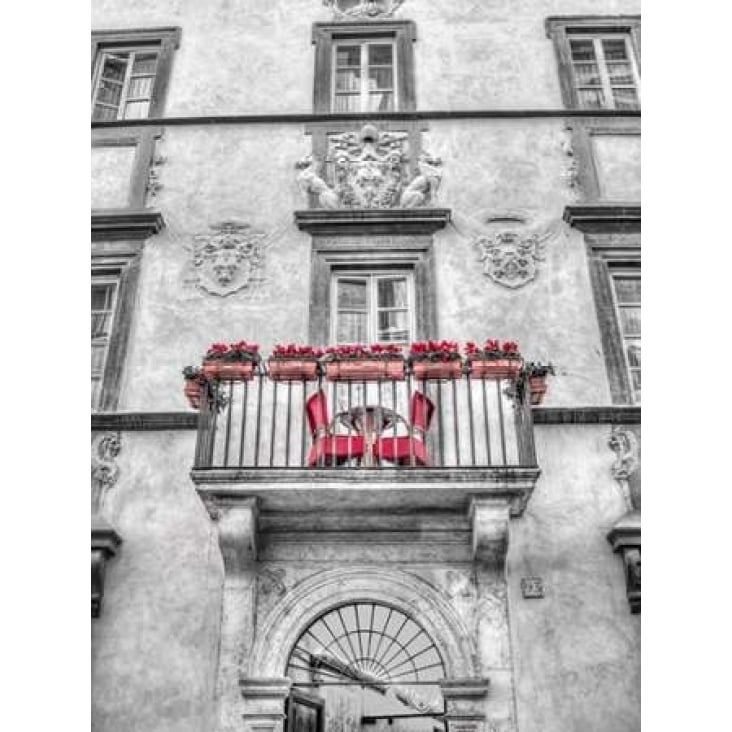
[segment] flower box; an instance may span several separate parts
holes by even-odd
[[[433,380],[442,379],[460,379],[462,376],[462,360],[456,360],[440,361],[420,360],[412,362],[412,371],[414,378],[419,379]]]
[[[211,360],[204,360],[202,366],[202,370],[205,375],[209,377],[225,380],[238,381],[249,381],[253,379],[254,361],[229,361],[217,359]]]
[[[530,400],[532,405],[538,405],[542,404],[544,396],[547,390],[547,386],[546,375],[539,376],[530,376],[528,380],[530,395]]]
[[[187,399],[190,406],[194,409],[199,409],[201,401],[201,391],[202,387],[199,381],[195,379],[185,379],[184,384],[184,394]]]
[[[275,381],[313,381],[318,379],[318,360],[310,359],[270,358],[268,361],[268,374],[270,378]]]
[[[467,362],[469,366],[469,371],[472,378],[493,379],[514,379],[518,377],[521,371],[523,363],[521,359],[511,359],[493,358],[489,359],[468,357]]]
[[[396,380],[405,380],[405,365],[402,359],[344,359],[325,362],[326,378],[331,381],[366,381],[383,379]]]

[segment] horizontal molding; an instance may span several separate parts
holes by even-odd
[[[145,239],[161,231],[165,224],[162,214],[157,211],[148,209],[140,210],[125,209],[115,210],[103,210],[91,210],[91,228],[92,238],[103,239]]]
[[[590,203],[567,205],[564,210],[563,220],[580,231],[592,233],[611,232],[639,232],[641,227],[641,204],[625,203],[606,203],[594,202]]]
[[[451,209],[438,208],[414,208],[410,209],[317,209],[294,211],[295,222],[300,229],[315,235],[364,234],[372,235],[393,234],[431,234],[440,229],[444,228],[451,218]]]
[[[532,412],[534,425],[569,424],[641,424],[641,408],[637,406],[608,406],[598,407],[591,406],[587,407],[533,407]]]
[[[156,126],[213,125],[222,124],[277,124],[317,122],[400,120],[404,121],[466,119],[515,119],[538,118],[584,118],[588,119],[607,118],[640,118],[640,110],[599,110],[571,109],[493,109],[491,110],[429,110],[423,111],[379,113],[309,113],[234,115],[211,115],[142,119],[131,122],[127,120],[93,121],[91,125],[92,129],[125,128]]]
[[[91,431],[133,431],[174,430],[197,430],[198,412],[189,412],[138,412],[92,413],[91,418]]]

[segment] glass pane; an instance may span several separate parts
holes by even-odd
[[[128,60],[128,54],[115,55],[117,56],[105,55],[104,59],[104,63],[101,76],[106,79],[122,82],[125,77]]]
[[[601,86],[601,80],[597,64],[593,63],[575,63],[574,68],[577,85],[580,86]]]
[[[593,41],[589,39],[585,40],[570,40],[570,44],[571,56],[573,61],[584,61],[595,62],[595,55]]]
[[[641,346],[640,341],[633,341],[629,341],[627,345],[627,351],[628,361],[631,368],[641,368]]]
[[[613,63],[608,63],[607,68],[611,84],[616,85],[634,85],[634,79],[631,67],[630,62],[615,62]]]
[[[619,303],[639,303],[641,300],[641,279],[636,277],[628,278],[622,278],[618,277],[614,279],[616,296]]]
[[[91,355],[91,368],[92,374],[96,375],[101,374],[106,348],[106,342],[100,343],[92,344]]]
[[[353,94],[339,94],[335,96],[334,112],[356,112],[360,111],[360,96]]]
[[[394,311],[392,312],[380,312],[378,315],[378,325],[377,340],[381,342],[405,342],[409,340],[408,312],[404,311]]]
[[[614,88],[612,90],[615,106],[618,109],[633,109],[639,106],[638,98],[636,90],[631,88]]]
[[[392,53],[392,44],[384,45],[380,44],[378,45],[370,45],[368,51],[368,62],[370,66],[380,65],[385,66],[391,66],[393,62]]]
[[[157,57],[157,53],[138,53],[135,57],[132,69],[132,75],[143,74],[154,74],[155,72]]]
[[[336,52],[336,66],[360,66],[360,46],[338,46]]]
[[[151,95],[154,77],[150,76],[151,77],[135,77],[131,78],[127,96],[127,98],[141,98],[139,97],[149,98]]]
[[[125,105],[124,119],[139,119],[147,116],[149,108],[149,101],[143,101],[139,102],[130,102]]]
[[[338,309],[347,309],[366,310],[368,306],[367,287],[367,282],[364,280],[346,280],[342,279],[338,281]]]
[[[393,88],[393,78],[392,69],[388,68],[389,69],[370,69],[368,82],[370,91],[382,89],[389,89]]]
[[[635,394],[634,393],[634,398],[636,402],[640,401],[641,381],[641,370],[633,370],[631,373],[632,383]]]
[[[578,89],[578,97],[580,106],[586,108],[603,108],[605,105],[604,93],[599,89]]]
[[[390,92],[378,92],[369,94],[369,107],[368,111],[393,111],[393,94]]]
[[[100,382],[93,379],[91,383],[91,407],[93,410],[96,406],[99,398],[99,392]]]
[[[110,308],[114,288],[114,284],[108,283],[110,284],[96,285],[92,285],[91,290],[91,310],[105,310]]]
[[[113,107],[109,107],[95,106],[92,118],[95,120],[115,120],[117,117],[117,108]]]
[[[120,101],[123,85],[119,83],[106,81],[103,78],[100,82],[97,93],[97,102],[101,102],[118,107]]]
[[[339,70],[336,75],[336,91],[341,92],[360,91],[360,69],[350,69],[348,70]]]
[[[623,61],[628,59],[627,53],[626,42],[624,38],[620,38],[618,39],[602,39],[603,51],[606,61]]]
[[[368,341],[367,318],[367,313],[339,313],[338,318],[338,325],[336,337],[338,344],[364,342]]]
[[[107,312],[91,312],[91,339],[107,336],[108,332],[109,322],[111,318],[111,313]]]
[[[394,307],[402,307],[406,308],[408,305],[407,281],[403,278],[397,279],[382,279],[377,282],[377,302],[379,308]]]
[[[620,309],[621,328],[624,335],[639,335],[641,332],[641,317],[640,308],[630,307],[625,307]]]

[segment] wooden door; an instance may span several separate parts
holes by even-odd
[[[324,732],[324,700],[299,691],[292,691],[287,701],[286,712],[287,719],[286,732]]]

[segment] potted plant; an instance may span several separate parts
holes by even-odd
[[[202,392],[207,384],[207,378],[200,367],[187,366],[183,369],[184,383],[184,394],[193,409],[200,409]]]
[[[215,343],[210,346],[204,358],[202,368],[203,373],[209,377],[228,380],[247,381],[252,379],[254,367],[261,359],[259,352],[259,344],[249,343],[243,340],[232,344]]]
[[[462,375],[462,360],[457,342],[444,340],[430,340],[411,343],[408,358],[414,377],[418,379],[459,379]]]
[[[367,346],[360,344],[332,346],[326,348],[323,360],[326,376],[330,381],[359,381],[385,379],[398,380],[404,380],[404,360],[401,346],[394,344],[374,344]]]
[[[319,360],[325,352],[321,349],[309,345],[277,344],[268,360],[268,373],[271,379],[277,381],[299,380],[308,381],[313,381],[318,378],[319,370]]]
[[[518,349],[518,344],[513,341],[506,341],[501,344],[497,339],[487,339],[482,349],[473,342],[467,342],[465,347],[466,359],[469,369],[472,378],[495,379],[514,379],[518,377],[522,369],[523,361]]]
[[[552,363],[542,364],[538,362],[526,362],[524,366],[524,372],[527,377],[531,402],[532,405],[540,405],[547,390],[547,385],[546,378],[548,374],[555,374]]]

